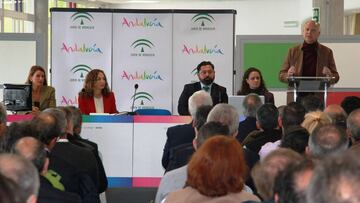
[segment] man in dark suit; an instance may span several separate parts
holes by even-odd
[[[193,83],[185,85],[183,90],[178,101],[178,111],[179,115],[190,115],[188,108],[188,100],[191,95],[195,92],[200,90],[204,90],[209,93],[210,93],[214,106],[219,103],[228,103],[228,96],[226,92],[226,88],[214,83],[215,76],[214,65],[209,61],[202,61],[197,67],[197,75],[200,82]]]
[[[190,124],[179,125],[168,128],[167,133],[167,139],[164,148],[162,159],[162,166],[167,170],[169,162],[172,158],[172,152],[175,147],[184,144],[189,143],[191,144],[195,136],[195,131],[193,125],[193,120]],[[200,106],[208,105],[212,106],[212,100],[209,94],[204,91],[197,91],[190,97],[188,102],[189,104],[189,111],[193,119],[194,119],[197,111]]]
[[[49,160],[46,154],[47,154],[43,144],[38,140],[32,137],[23,137],[18,140],[14,146],[14,152],[19,155],[23,156],[34,164],[40,174],[39,176],[40,180],[40,185],[38,197],[38,201],[36,202],[43,203],[82,203],[81,198],[77,194],[63,191],[57,189],[53,187],[51,183],[44,177],[48,169]]]
[[[236,137],[241,144],[243,140],[244,140],[249,133],[255,130],[257,130],[256,121],[256,114],[257,110],[262,104],[262,102],[260,98],[257,94],[250,94],[245,97],[245,98],[242,105],[243,105],[244,109],[244,114],[246,117],[246,119],[240,122],[239,125],[238,130],[238,134]]]

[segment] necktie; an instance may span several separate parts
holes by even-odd
[[[203,90],[207,92],[209,92],[210,87],[208,86],[203,86]]]

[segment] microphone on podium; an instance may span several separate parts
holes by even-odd
[[[134,94],[131,108],[131,112],[128,112],[128,115],[136,115],[136,113],[134,111],[134,104],[136,96],[137,88],[138,90],[139,85],[136,83],[134,86]]]

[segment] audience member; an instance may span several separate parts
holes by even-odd
[[[258,128],[261,130],[257,130],[252,132],[247,136],[243,142],[243,145],[254,152],[259,153],[260,150],[262,146],[268,142],[274,142],[281,139],[282,133],[280,129],[279,130],[278,119],[278,111],[276,107],[272,104],[264,104],[258,109],[257,114],[257,122]]]
[[[285,134],[287,128],[291,126],[299,126],[304,121],[305,117],[305,109],[301,104],[294,102],[290,102],[289,104],[285,106],[283,112],[283,116],[281,116],[281,125],[283,130],[283,134]]]
[[[291,164],[299,163],[303,159],[301,155],[294,151],[290,149],[283,148],[279,148],[269,153],[265,158],[261,160],[256,164],[251,172],[251,175],[254,181],[258,193],[262,199],[266,201],[273,200],[274,196],[273,192],[274,190],[274,182],[277,175]]]
[[[108,184],[107,178],[103,164],[101,159],[99,155],[98,146],[96,143],[91,141],[87,139],[83,139],[80,135],[82,126],[82,115],[80,109],[73,106],[66,106],[68,107],[64,107],[71,115],[71,122],[70,126],[74,127],[67,132],[67,138],[69,142],[83,148],[87,149],[92,152],[97,162],[99,174],[99,185],[98,192],[100,193],[104,192],[107,188]]]
[[[171,149],[170,154],[170,159],[166,172],[179,168],[187,164],[195,150],[193,146],[193,143],[186,143],[175,146]],[[195,131],[195,134],[197,134],[199,129],[201,128],[201,126],[205,124],[207,117],[209,113],[213,106],[207,105],[203,106],[200,106],[197,110],[192,124]]]
[[[105,74],[103,70],[97,69],[92,69],[86,76],[84,84],[82,89],[79,93],[78,98],[79,107],[83,114],[98,113],[107,113],[111,114],[118,113],[116,106],[116,103],[114,93],[110,90],[108,82]]]
[[[160,203],[169,193],[184,187],[187,177],[187,172],[188,166],[186,165],[184,166],[165,173],[160,183],[156,196],[155,203]],[[209,138],[217,135],[221,135],[230,136],[228,127],[221,124],[217,122],[208,122],[201,127],[198,132],[192,143],[195,149],[197,149]],[[200,110],[201,106],[199,109]]]
[[[195,136],[195,131],[192,123],[188,123],[190,124],[179,125],[168,128],[167,133],[167,139],[164,148],[162,158],[162,167],[166,170],[170,161],[172,149],[177,146],[182,144],[191,143]],[[193,120],[195,118],[196,112],[200,106],[207,105],[211,105],[212,107],[213,102],[210,95],[206,91],[200,90],[191,95],[188,101],[188,110]]]
[[[324,159],[321,163],[317,164],[313,173],[313,176],[307,189],[306,196],[307,203],[356,203],[360,202],[360,195],[359,191],[360,183],[360,161],[357,153],[347,153],[341,154],[334,156],[330,156]]]
[[[42,142],[32,137],[24,137],[19,139],[14,146],[13,151],[17,154],[22,156],[33,163],[37,169],[39,174],[40,180],[40,185],[38,199],[38,203],[82,203],[80,196],[76,195],[76,194],[63,191],[57,189],[53,187],[51,183],[44,177],[48,169],[49,160],[47,156],[47,153]]]
[[[308,145],[309,136],[310,136],[308,131],[304,128],[303,127],[294,125],[294,126],[289,127],[286,133],[286,134],[283,135],[281,142],[280,147],[287,148],[289,148],[299,153],[300,154],[305,154],[306,150],[306,148]]]
[[[312,177],[315,166],[315,162],[310,159],[305,159],[297,164],[293,164],[286,168],[282,172],[278,174],[275,180],[274,187],[274,197],[275,203],[302,203],[306,202],[306,190],[309,184]]]
[[[241,144],[243,141],[249,133],[257,129],[256,124],[256,113],[262,104],[262,102],[260,98],[257,94],[249,93],[245,98],[243,102],[244,112],[245,120],[244,120],[239,123],[237,139]]]
[[[40,66],[32,66],[29,72],[27,79],[26,84],[31,84],[32,88],[32,110],[35,114],[36,113],[43,110],[47,108],[51,108],[56,107],[55,90],[55,89],[47,84],[46,75],[45,70]]]
[[[302,105],[305,109],[306,113],[312,112],[315,111],[323,111],[324,109],[324,103],[322,99],[319,96],[315,95],[310,95],[312,94],[305,96],[300,99],[301,106]]]
[[[23,200],[16,194],[18,191],[17,185],[13,181],[8,178],[4,176],[0,173],[0,202],[3,203],[23,203],[27,201],[25,199]]]
[[[245,71],[242,79],[242,83],[241,88],[237,93],[237,95],[247,95],[251,93],[254,93],[258,95],[263,95],[265,98],[265,103],[268,103],[275,104],[274,99],[274,97],[272,93],[267,90],[269,89],[267,89],[260,70],[254,67],[250,67]]]
[[[325,113],[320,111],[314,111],[305,114],[305,118],[301,126],[308,130],[309,134],[311,135],[315,128],[323,125],[332,123],[332,121],[330,117]]]
[[[38,194],[39,186],[39,176],[37,171],[33,164],[29,161],[22,157],[18,155],[10,154],[2,153],[4,154],[0,154],[0,173],[6,177],[10,179],[16,183],[18,187],[18,191],[15,194],[25,201],[23,202],[30,203],[36,203]]]
[[[8,152],[10,152],[13,146],[17,140],[23,137],[28,136],[32,136],[31,133],[30,121],[22,121],[18,122],[12,122],[8,128],[7,127],[7,132],[3,137],[3,151]]]
[[[226,88],[214,83],[215,78],[215,74],[214,65],[209,61],[202,61],[197,67],[197,74],[199,82],[194,83],[186,84],[179,98],[178,103],[178,111],[179,115],[191,115],[188,103],[189,98],[197,91],[201,90],[205,91],[211,95],[213,105],[220,103],[228,103],[228,96],[226,92]]]
[[[324,114],[325,112],[331,119],[333,124],[337,125],[345,130],[346,130],[346,124],[347,114],[341,106],[336,104],[330,104],[332,105],[328,105],[324,110]]]
[[[307,154],[313,157],[320,158],[327,156],[331,154],[338,154],[342,153],[347,150],[348,146],[348,142],[349,142],[345,131],[341,128],[333,124],[328,124],[317,127],[310,136],[307,150]]]
[[[238,131],[239,120],[239,116],[237,111],[236,108],[228,104],[222,104],[224,103],[214,106],[213,108],[209,113],[208,117],[207,118],[207,122],[213,121],[222,123],[224,125],[228,126],[230,132],[228,133],[234,137],[237,135]]]
[[[345,111],[348,115],[354,110],[360,108],[360,98],[356,96],[349,96],[345,97],[341,103],[341,106]]]
[[[352,143],[352,145],[350,148],[351,151],[360,152],[360,109],[355,109],[357,110],[352,111],[348,117],[347,120],[347,131],[350,139]]]
[[[188,168],[188,176],[186,181],[185,188],[173,192],[168,195],[165,202],[187,202],[185,203],[198,202],[241,202],[251,200],[260,201],[257,197],[243,190],[244,186],[244,178],[246,174],[247,167],[244,158],[242,147],[236,139],[230,137],[220,136],[214,136],[216,137],[209,138],[195,153],[189,163]]]
[[[0,103],[0,138],[4,136],[6,132],[7,124],[7,115],[5,107]]]

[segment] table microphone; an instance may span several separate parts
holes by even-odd
[[[134,110],[134,104],[136,96],[136,93],[139,86],[140,85],[136,84],[134,86],[134,94],[131,108],[131,112],[130,113],[129,111],[130,115],[135,115]]]

